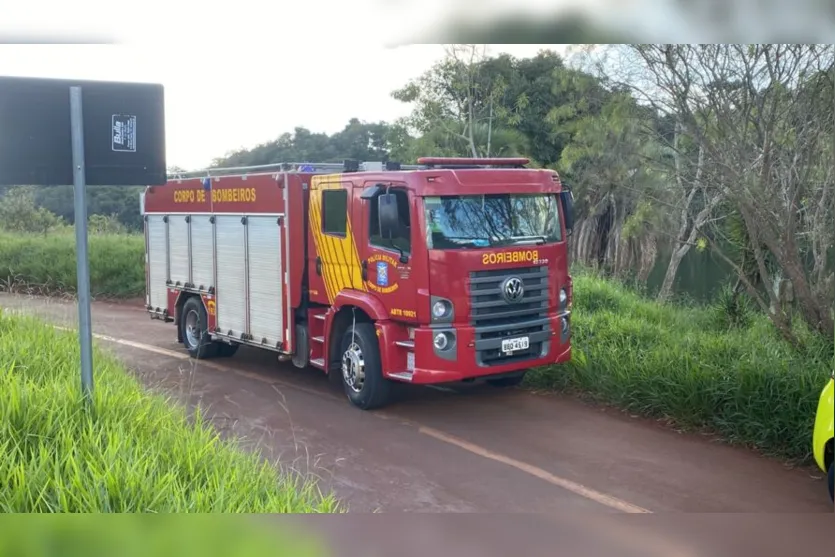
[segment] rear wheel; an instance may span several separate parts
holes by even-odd
[[[235,354],[239,345],[216,342],[212,341],[208,332],[208,321],[206,311],[201,299],[195,296],[188,299],[183,306],[179,322],[180,334],[184,345],[190,356],[195,359],[207,359],[217,357],[230,357]]]
[[[366,410],[382,407],[389,402],[391,394],[391,383],[383,377],[380,352],[375,327],[368,323],[357,323],[346,331],[342,339],[340,349],[340,369],[344,390],[351,403],[359,408]]]
[[[489,379],[485,382],[495,387],[500,387],[504,388],[517,386],[521,384],[525,376],[526,372],[522,372],[515,375],[494,379]]]

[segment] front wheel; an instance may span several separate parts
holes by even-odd
[[[380,352],[375,327],[368,323],[358,323],[348,329],[343,336],[340,348],[341,357],[340,370],[345,393],[353,405],[364,410],[369,410],[386,405],[390,401],[391,383],[382,375],[382,366]]]

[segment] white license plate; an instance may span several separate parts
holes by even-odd
[[[529,337],[521,337],[517,338],[507,339],[502,341],[501,349],[503,353],[509,354],[520,350],[524,350],[528,349],[530,345],[529,341]]]

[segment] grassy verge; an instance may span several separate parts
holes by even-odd
[[[810,462],[811,435],[818,398],[828,378],[832,364],[832,347],[808,334],[805,338],[806,346],[798,351],[779,338],[765,317],[752,315],[748,324],[740,328],[730,328],[719,308],[693,308],[660,304],[647,300],[619,285],[587,275],[575,276],[574,342],[574,358],[570,365],[535,370],[525,381],[531,387],[572,391],[644,416],[664,419],[686,429],[708,430],[731,442],[747,445],[769,454],[805,462]]]
[[[63,295],[77,290],[76,269],[75,236],[70,232],[47,236],[0,233],[0,289],[39,295]],[[130,298],[143,297],[145,290],[144,257],[144,240],[142,235],[113,234],[109,235],[90,235],[89,240],[89,249],[91,293],[95,298]]]
[[[81,398],[78,375],[79,353],[75,334],[60,332],[36,320],[0,313],[0,490],[0,512],[243,512],[252,513],[331,512],[339,510],[333,497],[320,494],[314,484],[280,474],[256,455],[239,449],[235,444],[221,440],[215,431],[198,415],[190,420],[184,409],[144,392],[138,382],[107,354],[96,353],[96,389],[93,409],[88,409]]]
[[[262,521],[260,525],[252,516],[204,514],[161,514],[10,514],[0,521],[0,555],[19,557],[44,557],[54,555],[65,557],[111,557],[115,555],[130,557],[151,556],[210,557],[328,557],[331,553],[325,542],[314,537],[313,533],[290,528],[281,520]]]

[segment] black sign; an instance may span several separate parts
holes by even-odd
[[[0,185],[73,185],[72,151],[70,117],[70,86],[81,86],[82,95],[86,180],[87,185],[160,185],[166,183],[166,160],[163,86],[157,84],[59,80],[35,78],[0,77]]]

